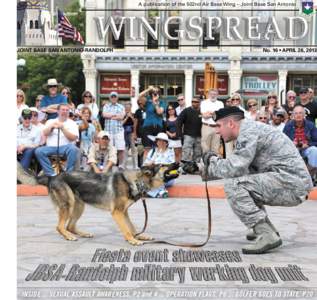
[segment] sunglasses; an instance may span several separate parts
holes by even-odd
[[[296,99],[296,96],[288,96],[289,99]]]
[[[273,98],[273,99],[277,99],[277,97],[275,96],[268,96],[268,99]]]
[[[192,103],[200,103],[200,101],[194,101],[196,100],[192,101]]]
[[[50,86],[48,87],[50,88],[57,88],[57,85],[52,85]]]
[[[249,108],[257,106],[257,104],[251,104],[247,106],[249,107]]]
[[[240,99],[238,98],[232,98],[232,101],[240,101]]]
[[[168,111],[170,111],[174,110],[174,108],[169,108]]]
[[[183,101],[184,99],[185,98],[181,98],[177,99],[177,101]]]
[[[32,116],[23,116],[23,119],[26,120],[31,120]]]
[[[102,137],[102,140],[108,140],[108,138],[109,137],[106,136]]]
[[[91,98],[92,98],[92,95],[84,95],[84,97]],[[112,95],[112,97],[113,97],[113,96]]]
[[[302,94],[307,94],[307,92],[300,92],[299,94],[301,95]]]

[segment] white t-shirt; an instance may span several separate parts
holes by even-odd
[[[79,137],[79,132],[78,125],[73,120],[69,119],[68,119],[63,123],[66,130],[67,130],[78,137]],[[57,147],[58,141],[58,129],[54,128],[47,138],[46,142],[46,146],[48,146]],[[75,141],[71,141],[66,138],[63,133],[61,129],[60,131],[59,146],[61,146],[77,142]],[[45,127],[46,128],[59,119],[57,118],[55,119],[51,119],[46,122]]]
[[[200,110],[202,114],[208,112],[212,111],[213,112],[217,111],[222,108],[224,108],[224,106],[223,102],[218,100],[214,101],[209,100],[211,99],[207,99],[202,101],[200,106]],[[202,118],[202,122],[206,124],[214,125],[215,123],[216,122],[212,119],[214,118]]]

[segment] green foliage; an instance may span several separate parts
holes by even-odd
[[[65,7],[65,12],[64,12],[72,25],[77,28],[84,40],[85,42],[85,20],[86,16],[85,11],[81,11],[80,7],[79,2],[78,0],[73,0],[70,4]],[[66,46],[73,45],[74,43],[78,45],[80,44],[78,42],[74,42],[68,39],[63,39],[63,45]]]
[[[22,88],[26,94],[27,104],[33,106],[37,95],[40,94],[46,95],[48,90],[42,87],[49,78],[56,78],[58,82],[62,83],[62,85],[69,86],[72,90],[72,99],[75,104],[79,104],[81,101],[81,95],[85,88],[85,79],[82,71],[83,67],[80,55],[49,55],[19,55],[18,59],[22,58],[26,60],[26,63],[24,67],[18,67],[17,74],[17,80],[18,88]]]

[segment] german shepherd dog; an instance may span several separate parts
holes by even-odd
[[[84,210],[85,203],[92,205],[103,210],[110,211],[113,218],[117,224],[125,239],[132,245],[142,245],[144,240],[151,240],[151,237],[143,235],[136,235],[136,230],[129,217],[128,212],[128,208],[138,200],[146,195],[146,192],[153,188],[156,188],[162,185],[167,181],[178,176],[176,171],[177,165],[155,165],[141,168],[139,171],[132,171],[116,172],[108,174],[96,174],[91,172],[75,171],[68,173],[61,173],[54,177],[49,178],[44,176],[37,178],[37,182],[48,187],[49,195],[57,209],[58,213],[58,223],[56,228],[59,233],[67,240],[73,241],[77,240],[76,235],[81,237],[90,238],[94,235],[79,230],[76,225]],[[29,177],[18,167],[18,178],[22,182]]]

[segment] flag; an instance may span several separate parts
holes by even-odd
[[[72,25],[68,19],[64,14],[62,11],[58,10],[58,36],[67,39],[71,39],[74,41],[81,42],[79,43],[84,44],[84,41],[79,31]]]

